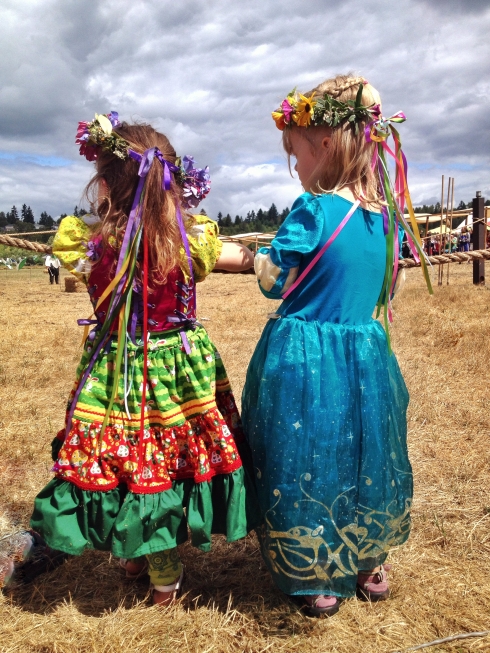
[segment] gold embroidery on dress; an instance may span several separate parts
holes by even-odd
[[[303,486],[303,481],[311,481],[311,475],[307,473],[300,476],[299,487],[305,497],[300,502],[311,502],[323,507],[334,530],[342,542],[335,549],[322,537],[324,530],[323,524],[314,529],[299,524],[286,531],[274,530],[270,518],[283,497],[277,488],[272,492],[278,499],[265,515],[265,523],[259,533],[263,549],[274,572],[302,581],[319,579],[324,580],[358,574],[358,560],[377,557],[405,541],[410,529],[410,515],[411,499],[406,499],[402,514],[392,514],[396,509],[396,498],[392,500],[383,512],[362,505],[358,505],[358,524],[351,523],[339,529],[334,518],[334,506],[339,501],[349,502],[347,495],[354,487],[349,488],[337,496],[330,507],[310,495]],[[320,553],[321,546],[328,554]],[[378,532],[374,532],[373,524],[377,527]],[[370,528],[358,525],[363,523]],[[299,502],[293,505],[299,507]]]

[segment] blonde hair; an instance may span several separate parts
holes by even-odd
[[[162,166],[155,161],[148,174],[143,201],[143,222],[148,240],[152,280],[158,284],[164,282],[168,274],[180,261],[181,236],[176,216],[177,207],[181,205],[181,189],[172,178],[170,191],[162,191]],[[101,219],[98,231],[106,248],[115,236],[116,247],[121,246],[119,240],[128,218],[139,179],[138,173],[139,163],[131,158],[123,160],[106,151],[101,150],[96,161],[96,172],[85,189],[85,194],[96,206],[96,211]],[[176,161],[176,153],[167,137],[147,124],[130,125],[123,121],[115,130],[129,143],[132,149],[141,154],[153,147],[158,147],[165,159],[172,163]],[[98,188],[101,180],[107,188],[105,196],[98,198]],[[183,215],[184,219],[191,217]]]
[[[371,165],[375,144],[371,142],[366,142],[364,130],[367,122],[359,121],[357,135],[351,123],[345,122],[334,128],[323,126],[298,127],[294,124],[283,131],[283,144],[289,160],[292,154],[291,137],[292,130],[309,142],[314,152],[318,152],[320,144],[325,137],[329,138],[328,146],[313,172],[307,189],[314,194],[335,192],[346,186],[352,186],[355,196],[364,196],[369,203],[381,204],[381,195],[377,175],[372,170]],[[364,84],[362,95],[362,105],[380,104],[379,92],[361,77],[348,74],[328,79],[303,95],[310,97],[314,94],[319,98],[326,94],[343,102],[355,100],[360,84]]]

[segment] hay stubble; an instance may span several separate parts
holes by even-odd
[[[385,604],[371,605],[352,600],[345,602],[338,615],[327,621],[306,618],[274,588],[262,563],[254,536],[230,545],[217,537],[212,553],[204,554],[185,545],[181,550],[187,570],[186,594],[177,605],[165,611],[148,606],[146,583],[126,581],[109,554],[91,551],[29,585],[15,588],[0,598],[0,651],[7,653],[73,653],[144,652],[180,650],[187,652],[275,651],[323,653],[386,652],[460,632],[484,630],[490,626],[490,588],[489,369],[490,351],[487,326],[490,312],[490,291],[472,286],[469,265],[451,267],[451,286],[438,288],[431,299],[424,291],[418,270],[409,270],[407,286],[395,304],[396,317],[391,336],[410,391],[409,436],[416,491],[413,518],[413,533],[407,545],[391,554],[393,597]],[[91,314],[87,296],[62,292],[63,285],[50,287],[41,271],[0,271],[1,328],[0,359],[0,535],[27,524],[34,496],[50,477],[50,441],[62,424],[64,407],[79,355],[80,332],[75,319]],[[225,361],[238,399],[243,385],[247,363],[273,304],[258,294],[253,276],[213,275],[199,289],[199,313]],[[435,647],[431,651],[490,651],[490,638],[456,642]]]

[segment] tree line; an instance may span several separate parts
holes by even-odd
[[[252,211],[248,213],[245,218],[237,214],[233,220],[229,213],[225,216],[220,212],[217,216],[217,221],[220,228],[220,233],[227,235],[234,235],[243,232],[275,232],[284,221],[290,212],[288,207],[279,213],[274,202],[268,210],[259,209],[256,213]],[[414,213],[440,214],[441,206],[439,202],[430,205],[424,204],[420,206],[414,207]],[[461,201],[456,210],[472,209],[472,199],[467,203]],[[485,205],[490,206],[490,200],[485,200]]]
[[[427,205],[428,204],[421,205],[423,206],[414,207],[414,212],[417,213],[440,214],[441,210],[441,205],[439,201],[435,204]],[[461,201],[455,210],[459,210],[472,209],[473,203],[471,199],[468,203]],[[490,200],[485,200],[485,206],[490,206]]]
[[[13,226],[16,232],[25,232],[35,230],[37,225],[48,231],[59,224],[63,218],[69,214],[63,213],[56,220],[45,211],[41,212],[39,220],[37,223],[33,212],[30,206],[23,204],[19,213],[19,209],[14,205],[8,212],[0,211],[0,229],[4,229],[9,225]],[[76,207],[71,215],[80,216],[87,214],[86,210]]]
[[[276,206],[273,202],[268,210],[259,209],[256,213],[254,210],[248,212],[245,217],[237,215],[233,219],[229,213],[224,216],[220,211],[217,216],[217,222],[220,228],[220,232],[225,235],[233,235],[242,232],[265,232],[276,231],[291,211],[288,207],[279,212]],[[15,204],[8,212],[0,211],[0,229],[2,230],[9,225],[15,226],[13,230],[20,233],[35,230],[37,225],[45,230],[49,230],[60,224],[58,223],[69,214],[63,213],[56,220],[45,211],[41,212],[38,223],[30,206],[23,204],[20,213]],[[442,206],[438,203],[429,205],[425,204],[413,208],[415,213],[439,214]],[[472,209],[472,201],[466,203],[461,201],[456,210]],[[80,216],[87,214],[86,209],[75,207],[71,215]],[[490,205],[490,200],[485,200],[485,206]]]
[[[233,219],[229,213],[225,216],[220,212],[217,217],[217,222],[221,233],[225,235],[233,235],[242,232],[263,232],[276,231],[286,218],[290,212],[288,206],[279,213],[276,204],[272,203],[271,207],[267,210],[260,209],[256,212],[250,210],[245,217],[238,215]]]

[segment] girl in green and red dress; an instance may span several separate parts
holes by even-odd
[[[90,123],[80,123],[77,138],[81,154],[95,163],[95,174],[86,191],[96,196],[96,218],[64,218],[53,243],[53,252],[69,270],[85,283],[95,312],[91,318],[79,321],[89,332],[67,408],[66,423],[53,442],[54,477],[37,496],[31,524],[53,550],[77,555],[90,548],[113,551],[130,577],[149,571],[154,603],[170,603],[181,586],[183,571],[176,547],[187,539],[189,528],[193,545],[209,551],[212,533],[223,533],[229,542],[244,537],[254,525],[255,510],[239,451],[242,435],[240,419],[220,355],[196,318],[196,282],[202,281],[215,267],[237,272],[253,266],[252,252],[238,244],[220,242],[216,224],[205,216],[189,213],[209,190],[208,169],[195,169],[191,158],[178,159],[168,139],[148,125],[120,123],[116,112],[98,116]]]

